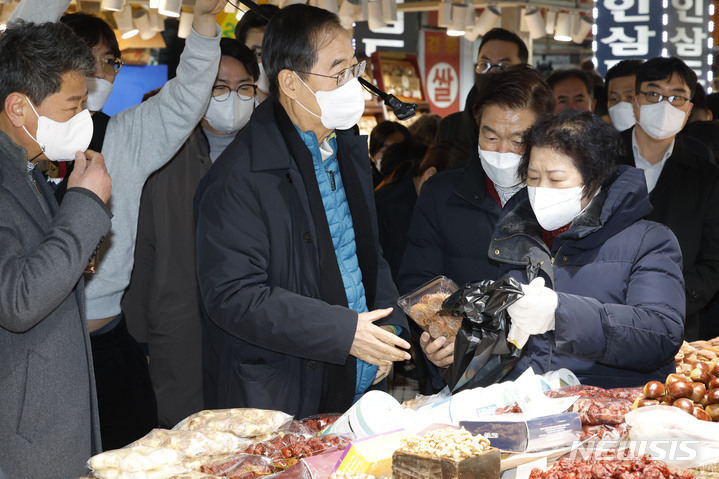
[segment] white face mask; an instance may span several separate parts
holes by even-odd
[[[503,187],[508,187],[515,186],[521,183],[520,179],[517,176],[517,169],[521,160],[522,156],[511,152],[506,152],[502,153],[493,151],[484,150],[479,147],[478,150],[482,166],[486,174],[494,184]]]
[[[540,225],[547,231],[552,231],[571,223],[582,211],[581,203],[583,187],[561,188],[553,188],[528,186],[528,195],[531,206]]]
[[[251,99],[242,100],[237,93],[232,92],[227,100],[220,102],[213,97],[210,101],[205,118],[213,129],[228,134],[232,134],[237,132],[243,128],[248,122],[254,110],[254,101]]]
[[[682,128],[687,117],[687,113],[673,106],[668,101],[661,101],[657,103],[641,105],[638,123],[647,134],[654,139],[661,140],[669,138],[676,135]]]
[[[113,84],[107,80],[94,77],[86,77],[85,80],[88,91],[88,98],[86,102],[86,108],[92,112],[100,111],[103,107],[113,90]]]
[[[257,86],[259,90],[266,94],[269,94],[269,79],[265,70],[261,62],[258,64],[260,73],[259,72],[259,77],[257,81]]]
[[[631,103],[622,101],[607,109],[608,110],[612,123],[616,130],[620,132],[632,127],[636,122],[633,106]]]
[[[298,75],[297,76],[304,86],[314,95],[321,110],[321,115],[317,115],[308,109],[298,101],[297,102],[301,107],[314,116],[320,118],[324,127],[333,130],[335,129],[344,130],[348,129],[355,125],[361,118],[365,108],[365,101],[361,85],[357,79],[353,78],[343,85],[331,91],[323,91],[313,92]]]
[[[30,100],[26,97],[33,111],[38,116],[36,137],[32,136],[23,125],[25,131],[40,147],[46,157],[52,161],[74,161],[76,152],[87,150],[93,135],[93,125],[91,115],[86,108],[65,122],[58,122],[45,116],[40,116]]]

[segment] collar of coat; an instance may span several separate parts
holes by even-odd
[[[6,166],[8,161],[12,168],[16,168],[25,173],[27,173],[27,152],[23,147],[12,141],[6,133],[0,130],[0,154],[3,158],[3,162]]]
[[[500,210],[499,206],[486,189],[485,180],[486,176],[477,153],[470,159],[470,161],[460,179],[456,184],[453,191],[455,195],[475,206],[485,211],[492,212],[498,215]]]
[[[536,263],[534,267],[551,270],[549,259],[565,244],[564,252],[595,249],[609,238],[647,215],[651,210],[643,174],[639,169],[621,165],[615,178],[611,184],[601,190],[593,199],[582,214],[575,219],[569,229],[557,236],[551,252],[546,246],[541,237],[539,225],[530,204],[526,188],[512,197],[503,210],[490,245],[489,256],[499,261],[514,264],[527,264]]]
[[[671,155],[667,160],[667,165],[671,163],[695,170],[700,171],[703,166],[698,157],[711,155],[709,148],[699,141],[684,134],[680,133],[675,136],[674,148]],[[632,127],[620,133],[624,148],[624,154],[620,159],[620,163],[635,167],[634,155],[632,149],[632,134],[635,127]],[[691,151],[695,154],[687,154],[687,150]]]

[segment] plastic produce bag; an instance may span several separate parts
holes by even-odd
[[[280,411],[246,408],[235,408],[233,409],[206,410],[196,413],[184,419],[173,428],[173,430],[189,430],[229,432],[239,437],[253,437],[275,432],[292,420],[292,416]]]
[[[142,438],[136,441],[132,445],[172,449],[183,452],[188,457],[199,457],[234,453],[251,445],[251,441],[247,439],[242,439],[229,432],[215,431],[205,431],[207,432],[181,430],[154,429]]]
[[[719,463],[719,423],[708,422],[699,420],[678,408],[658,405],[635,409],[625,415],[626,422],[630,427],[629,434],[630,444],[645,445],[647,453],[651,454],[655,459],[661,460],[673,467],[692,468],[706,465]]]
[[[485,280],[467,283],[463,288],[454,293],[443,302],[442,310],[451,315],[462,317],[462,325],[455,339],[454,363],[445,371],[444,378],[453,393],[463,389],[488,386],[502,379],[514,366],[522,352],[506,340],[511,321],[505,309],[523,295],[520,283],[513,278],[506,276],[496,281]]]

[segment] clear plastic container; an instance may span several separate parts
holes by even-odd
[[[449,342],[453,342],[462,322],[461,318],[440,313],[443,301],[460,288],[450,279],[444,276],[439,276],[419,287],[414,291],[399,298],[398,304],[410,318],[414,320],[423,330],[428,331],[433,340],[443,335]]]

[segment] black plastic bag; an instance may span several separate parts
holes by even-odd
[[[462,317],[462,325],[455,339],[454,363],[445,371],[444,378],[453,393],[465,389],[488,386],[501,380],[514,366],[521,355],[521,350],[506,341],[511,321],[505,309],[523,295],[521,284],[512,277],[506,276],[496,281],[487,280],[470,282],[446,299],[441,309],[454,316]]]

